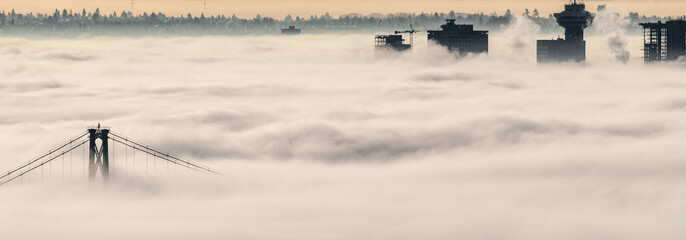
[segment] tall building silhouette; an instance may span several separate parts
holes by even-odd
[[[442,30],[434,31],[428,31],[428,40],[433,41],[438,44],[446,47],[451,51],[456,51],[463,55],[469,53],[487,53],[489,48],[488,35],[488,31],[475,31],[473,25],[459,24],[455,24],[456,19],[447,19],[446,24],[441,26]]]
[[[644,30],[644,62],[673,61],[678,59],[683,56],[686,56],[686,21],[682,20],[672,20],[665,23],[659,21],[656,23],[640,23]]]
[[[565,39],[559,38],[552,40],[537,40],[537,61],[543,63],[548,62],[563,62],[567,61],[582,62],[586,60],[586,43],[584,39],[584,29],[592,25],[595,15],[585,10],[585,5],[583,2],[579,3],[575,0],[565,6],[565,10],[559,13],[555,13],[554,16],[558,24],[565,29]]]
[[[412,45],[410,44],[405,44],[404,40],[402,35],[375,35],[375,46],[376,50],[388,50],[403,51],[411,49]]]

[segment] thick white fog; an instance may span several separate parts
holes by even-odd
[[[375,56],[372,35],[329,35],[162,38],[0,39],[0,171],[9,170],[41,154],[99,122],[124,135],[229,174],[230,180],[185,174],[150,177],[146,173],[121,174],[121,148],[112,159],[114,179],[109,186],[59,180],[24,182],[0,187],[0,230],[2,239],[490,239],[682,239],[686,232],[682,226],[686,218],[686,63],[644,65],[640,54],[641,36],[626,36],[612,28],[622,26],[608,15],[605,27],[588,33],[588,63],[584,66],[569,64],[536,65],[534,40],[556,36],[540,36],[532,25],[520,19],[507,30],[491,34],[490,55],[456,59],[436,46],[428,46],[421,33],[413,51],[397,56]],[[69,170],[81,173],[81,161]]]

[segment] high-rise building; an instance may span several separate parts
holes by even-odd
[[[442,30],[434,31],[428,31],[428,40],[433,41],[440,45],[447,47],[451,51],[456,51],[463,55],[469,53],[487,53],[489,48],[488,35],[488,31],[474,31],[473,25],[459,24],[455,24],[456,19],[446,19],[447,23],[441,26]]]
[[[672,20],[665,23],[659,21],[656,23],[640,23],[644,30],[644,62],[673,61],[678,59],[683,56],[686,56],[686,21],[682,20]]]
[[[553,40],[541,40],[537,41],[537,58],[539,63],[552,62],[564,62],[568,61],[581,62],[585,61],[586,57],[586,43],[584,39],[584,29],[591,25],[595,16],[591,13],[585,10],[585,4],[575,0],[571,3],[565,5],[565,11],[554,14],[558,24],[565,29],[565,39],[560,38]]]
[[[375,46],[377,50],[389,50],[402,51],[411,49],[412,46],[409,44],[404,44],[404,40],[402,36],[403,35],[378,35],[376,36],[375,37]]]

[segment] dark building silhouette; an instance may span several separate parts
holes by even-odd
[[[428,31],[428,40],[436,42],[436,43],[446,47],[451,51],[457,51],[463,55],[469,53],[488,53],[488,31],[474,31],[473,25],[459,24],[455,24],[456,19],[447,19],[446,24],[441,26],[442,30],[436,31]]]
[[[681,57],[686,55],[686,21],[682,20],[674,20],[663,23],[659,21],[656,23],[640,23],[644,30],[644,62],[673,61],[678,59]]]
[[[586,12],[584,3],[578,3],[574,0],[574,2],[565,5],[565,10],[559,13],[555,13],[554,16],[558,24],[565,29],[565,39],[560,38],[553,40],[537,40],[537,59],[539,63],[552,62],[563,62],[567,61],[582,62],[586,60],[586,43],[584,39],[584,29],[591,25],[595,15],[587,11]]]
[[[580,62],[585,61],[585,41],[572,41],[560,38],[553,40],[537,40],[537,58],[538,62],[542,63],[551,62],[562,62],[571,61]]]
[[[404,40],[402,36],[403,35],[377,35],[375,38],[375,48],[378,50],[389,50],[404,51],[410,49],[411,49],[412,45],[410,44],[404,44]]]
[[[285,29],[281,29],[281,33],[285,35],[296,35],[301,34],[301,29],[296,29],[295,26],[289,26],[289,27]]]

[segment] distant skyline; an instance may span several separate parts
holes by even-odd
[[[133,8],[130,0],[2,0],[0,4],[0,9],[5,10],[14,9],[18,12],[50,13],[57,9],[86,9],[90,12],[99,7],[103,13],[130,11],[135,13],[150,12],[163,12],[170,15],[180,15],[188,13],[196,15],[203,13],[207,15],[230,15],[235,14],[240,17],[252,17],[258,14],[271,17],[282,18],[289,14],[296,16],[321,15],[328,12],[335,17],[343,14],[356,13],[364,14],[379,13],[384,14],[402,12],[412,13],[431,12],[447,12],[453,10],[457,12],[471,13],[480,12],[488,13],[495,12],[502,14],[509,8],[515,13],[521,13],[526,8],[537,9],[544,15],[560,11],[562,7],[568,0],[526,0],[522,1],[502,0],[433,0],[427,1],[405,0],[300,0],[296,1],[266,0],[239,1],[235,0],[207,0],[206,8],[203,0],[134,0]],[[686,15],[686,4],[681,0],[596,0],[586,2],[590,10],[594,11],[598,4],[606,4],[623,13],[634,11],[649,15],[672,16]]]

